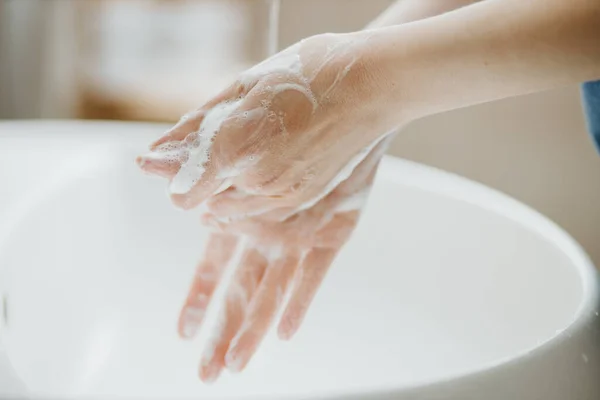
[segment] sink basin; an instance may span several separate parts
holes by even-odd
[[[59,398],[167,398],[259,400],[314,399],[377,399],[596,400],[600,398],[600,355],[599,280],[593,265],[577,243],[549,220],[511,198],[455,175],[391,157],[384,160],[368,205],[357,230],[332,267],[298,335],[291,342],[281,342],[271,333],[243,374],[225,374],[216,384],[205,385],[196,377],[206,329],[196,341],[181,341],[176,334],[176,319],[208,233],[198,224],[197,213],[173,209],[165,193],[165,182],[141,175],[132,159],[166,128],[162,125],[65,121],[16,122],[0,122],[0,298],[3,316],[0,325],[0,397]]]

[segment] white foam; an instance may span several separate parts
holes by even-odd
[[[187,161],[182,164],[178,172],[172,180],[169,189],[172,194],[183,194],[188,193],[201,178],[206,170],[206,164],[210,158],[210,151],[214,137],[220,129],[224,121],[231,116],[238,107],[242,99],[230,102],[225,102],[217,105],[208,111],[205,115],[198,132],[189,135],[193,140],[186,139],[183,143],[182,148],[188,151],[189,155]]]
[[[261,102],[261,106],[243,113],[241,118],[279,120],[283,134],[287,130],[283,123],[283,113],[276,113],[270,109],[274,96],[284,91],[293,90],[302,93],[312,103],[314,113],[320,105],[311,88],[311,82],[320,74],[324,67],[340,55],[349,52],[352,46],[352,41],[335,42],[329,47],[320,64],[307,75],[303,69],[301,54],[305,41],[300,42],[254,66],[241,74],[239,82],[248,90],[263,78],[275,79],[271,85],[267,80],[262,90],[265,97]],[[243,99],[218,104],[206,113],[198,132],[191,133],[181,144],[167,142],[158,154],[154,153],[150,157],[161,158],[181,163],[181,167],[172,180],[169,189],[170,194],[184,194],[189,192],[203,176],[206,171],[206,165],[209,161],[212,142],[225,120],[233,114],[243,100]],[[310,208],[333,190],[351,175],[358,164],[366,157],[379,141],[378,140],[355,155],[324,189],[320,195],[302,205],[295,212]],[[225,180],[215,193],[219,193],[231,187],[232,181],[250,167],[252,162],[246,161],[218,172],[217,179]],[[321,97],[325,98],[341,83],[356,61],[354,57],[346,67],[340,70]],[[185,122],[190,116],[183,116],[179,124]],[[253,194],[249,187],[246,194]]]
[[[270,262],[274,262],[280,259],[284,256],[284,248],[280,245],[271,245],[265,246],[256,241],[256,238],[252,237],[247,237],[246,239],[248,244],[261,254],[264,258]]]

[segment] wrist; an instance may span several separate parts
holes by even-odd
[[[373,102],[389,120],[390,129],[403,125],[427,114],[426,106],[428,98],[422,90],[423,86],[428,86],[423,81],[424,75],[421,70],[427,62],[426,54],[413,36],[411,24],[405,25],[361,31],[362,41],[361,51],[365,73],[368,78],[369,86]]]
[[[444,15],[408,24],[372,30],[366,48],[366,57],[379,68],[381,78],[388,83],[385,88],[385,100],[390,104],[398,104],[397,108],[402,108],[401,118],[404,123],[430,115],[502,97],[503,93],[500,89],[507,84],[497,79],[497,72],[488,60],[493,60],[493,51],[480,43],[478,39],[465,29],[459,29],[449,16]],[[482,91],[476,82],[480,82],[486,88]],[[486,86],[493,86],[493,91]]]

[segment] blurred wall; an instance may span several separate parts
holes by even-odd
[[[0,0],[0,118],[44,118],[73,117],[72,110],[76,101],[76,68],[74,44],[77,35],[74,29],[73,2],[61,0]]]
[[[391,154],[427,164],[462,175],[498,189],[532,206],[548,216],[572,234],[586,249],[600,267],[600,159],[587,135],[580,105],[578,88],[573,87],[491,103],[434,116],[414,123],[401,132],[391,148]],[[386,0],[283,0],[280,30],[281,46],[286,46],[306,36],[322,32],[340,32],[360,29],[393,1]]]
[[[224,87],[242,71],[266,57],[269,50],[269,17],[271,5],[270,0],[0,0],[0,118],[71,118],[170,121],[177,121],[182,114],[198,106]]]
[[[40,42],[32,39],[39,36],[44,29],[43,8],[34,2],[24,2],[18,3],[14,0],[1,0],[0,5],[0,117],[4,117],[16,115],[20,117],[27,117],[39,114],[41,106],[40,97],[40,83],[42,51]],[[22,82],[24,77],[28,77],[28,84],[18,88],[16,82]],[[27,107],[28,112],[22,110]]]

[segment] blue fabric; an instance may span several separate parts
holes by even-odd
[[[589,131],[599,152],[600,152],[600,79],[599,81],[595,81],[584,83],[582,87],[582,92],[583,104],[586,116]]]

